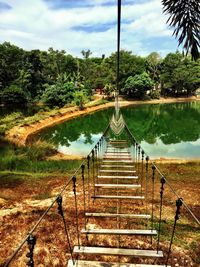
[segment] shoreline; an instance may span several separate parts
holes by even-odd
[[[42,130],[46,129],[69,120],[95,112],[101,110],[109,108],[114,107],[114,101],[105,104],[89,107],[86,106],[85,110],[80,110],[74,107],[72,108],[63,108],[59,109],[59,114],[53,117],[49,117],[38,122],[27,126],[16,126],[9,130],[5,135],[5,139],[10,142],[16,145],[21,146],[25,146],[30,138]],[[120,107],[126,107],[135,105],[150,104],[155,104],[174,103],[185,102],[200,101],[200,98],[192,97],[187,98],[163,98],[156,100],[143,101],[135,100],[119,100]],[[92,102],[95,103],[95,101]]]
[[[178,158],[166,158],[160,157],[162,158],[154,158],[150,159],[150,162],[153,163],[153,162],[159,164],[164,164],[173,163],[177,164],[188,163],[200,163],[200,158],[192,158],[188,159]],[[66,154],[60,153],[62,152],[58,152],[54,155],[46,158],[48,160],[83,160],[87,157],[86,156],[71,154],[73,155]]]

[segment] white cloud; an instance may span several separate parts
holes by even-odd
[[[113,5],[106,6],[101,4],[107,3],[107,0],[87,0],[87,3],[93,4],[93,7],[83,7],[52,9],[42,0],[12,0],[7,0],[6,3],[13,7],[1,13],[0,20],[0,42],[9,41],[26,49],[41,49],[46,50],[51,46],[57,49],[65,49],[66,51],[75,55],[80,55],[80,51],[84,49],[91,49],[95,55],[108,54],[116,50],[116,27],[115,25],[117,13],[117,8]],[[138,1],[138,3],[126,5],[122,8],[122,16],[123,20],[122,29],[122,47],[144,55],[148,54],[153,48],[147,46],[148,38],[159,37],[167,37],[172,33],[167,28],[165,22],[166,18],[162,13],[161,0],[150,0],[145,2]],[[102,32],[87,32],[76,29],[81,26],[104,25],[114,25]],[[108,0],[114,4],[117,0]]]

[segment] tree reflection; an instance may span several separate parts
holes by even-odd
[[[155,144],[159,138],[165,145],[180,143],[180,142],[195,141],[199,139],[200,135],[200,102],[188,102],[186,103],[165,104],[143,105],[126,108],[122,108],[122,112],[129,128],[139,142],[144,141],[150,144]],[[70,143],[76,141],[81,138],[83,138],[85,144],[91,144],[93,143],[92,139],[93,135],[102,134],[108,123],[114,109],[108,109],[101,111],[63,123],[45,131],[41,132],[39,136],[40,138],[52,141],[55,145],[70,146]]]
[[[140,142],[145,141],[150,144],[154,144],[158,138],[165,144],[172,144],[189,141],[195,141],[199,139],[200,133],[200,103],[196,102],[190,102],[186,103],[166,104],[147,105],[139,106],[138,107],[122,109],[123,114],[128,126],[135,136]]]

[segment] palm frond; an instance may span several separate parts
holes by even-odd
[[[200,47],[200,0],[162,0],[163,7],[164,13],[169,14],[169,18],[167,22],[170,26],[175,28],[173,34],[178,39],[179,45],[183,44],[183,46],[187,53],[191,53],[193,59],[197,60],[200,56],[200,51],[199,53]]]

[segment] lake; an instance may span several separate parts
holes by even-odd
[[[129,128],[135,137],[141,144],[142,147],[151,158],[169,158],[192,159],[200,158],[200,101],[194,101],[194,102],[162,104],[147,104],[121,108],[121,111]],[[104,130],[108,124],[114,109],[111,108],[69,121],[43,131],[38,134],[37,137],[38,138],[52,142],[57,148],[59,152],[66,154],[86,156],[90,151],[101,136]]]

